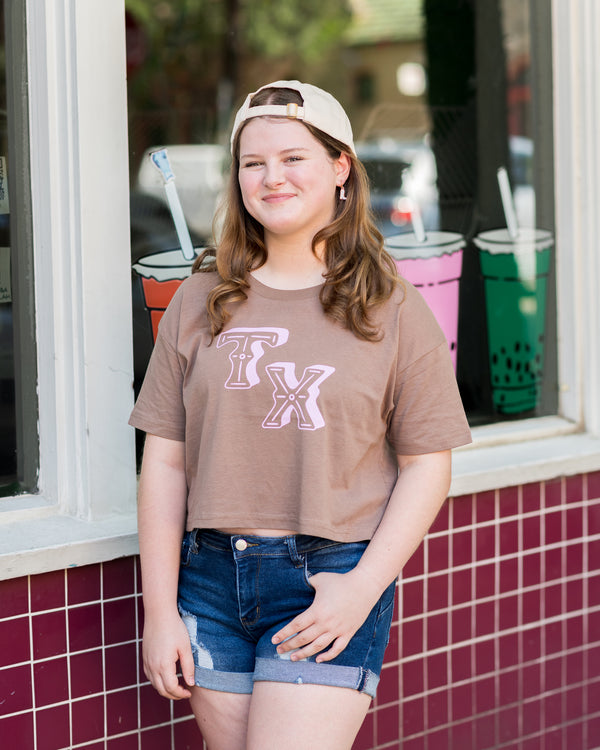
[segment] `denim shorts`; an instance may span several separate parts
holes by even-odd
[[[271,641],[272,636],[312,603],[315,591],[309,582],[310,576],[320,572],[346,573],[356,566],[369,542],[343,543],[305,535],[278,537],[228,535],[214,530],[196,529],[185,534],[183,539],[178,594],[179,612],[189,632],[195,664],[195,685],[215,690],[251,694],[254,681],[318,684],[350,688],[374,696],[389,636],[393,610],[395,582],[389,586],[344,651],[331,661],[317,663],[314,656],[294,662],[289,653],[280,655]]]

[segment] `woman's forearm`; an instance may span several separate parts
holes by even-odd
[[[419,456],[398,456],[400,470],[397,481],[380,524],[356,569],[369,577],[380,595],[397,576],[419,545],[436,517],[449,491],[451,474],[451,451],[445,451]]]
[[[187,491],[184,458],[184,444],[147,435],[138,496],[138,526],[144,605],[147,616],[155,613],[172,612],[176,606],[178,573],[180,562],[181,542],[185,526]]]

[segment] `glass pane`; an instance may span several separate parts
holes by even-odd
[[[0,1],[0,496],[35,491],[37,483],[38,450],[35,345],[34,330],[31,239],[31,208],[28,159],[27,101],[24,97],[26,77],[24,2],[17,0]]]
[[[210,238],[210,220],[222,183],[222,170],[227,164],[227,130],[243,95],[272,79],[299,78],[329,89],[345,106],[353,125],[358,152],[372,180],[372,212],[403,275],[422,291],[447,335],[463,399],[472,424],[551,414],[557,410],[554,239],[551,24],[549,3],[542,0],[398,0],[392,4],[383,0],[280,0],[276,5],[259,0],[217,0],[207,3],[184,0],[127,0],[132,209],[132,233],[136,382],[139,386],[153,342],[153,328],[174,289],[189,270],[183,262],[157,276],[156,265],[173,266],[171,251],[179,245],[160,178],[148,160],[148,150],[167,145],[193,244],[201,245]]]

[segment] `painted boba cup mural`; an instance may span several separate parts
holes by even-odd
[[[435,231],[425,233],[420,225],[413,223],[414,233],[402,234],[387,238],[385,242],[386,249],[394,259],[400,274],[418,289],[434,314],[447,340],[455,370],[457,361],[458,312],[459,308],[459,283],[462,271],[463,250],[465,243],[463,236],[458,233]]]
[[[156,337],[160,320],[177,289],[186,277],[191,275],[192,266],[196,256],[190,259],[186,258],[181,249],[174,249],[153,253],[142,257],[132,266],[141,278],[145,304],[149,312],[152,330],[153,341],[156,341]]]
[[[550,232],[537,229],[520,229],[516,237],[511,237],[507,228],[484,232],[473,240],[480,251],[480,261],[485,291],[489,355],[493,404],[496,411],[503,414],[516,414],[536,408],[543,376],[547,282],[554,240]]]
[[[175,292],[185,278],[191,275],[192,266],[198,254],[192,243],[175,184],[175,178],[170,165],[166,149],[160,149],[149,154],[149,158],[163,178],[166,195],[178,238],[181,246],[180,248],[157,252],[140,258],[132,267],[142,279],[145,303],[150,315],[153,339],[155,342],[160,320]]]
[[[498,181],[508,227],[483,232],[473,239],[478,249],[485,291],[489,357],[493,406],[498,413],[512,415],[535,409],[538,403],[544,367],[547,282],[554,242],[553,233],[540,229],[518,227],[506,171],[502,167],[498,171]]]

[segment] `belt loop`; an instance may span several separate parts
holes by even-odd
[[[298,552],[296,541],[296,536],[288,536],[285,541],[288,547],[290,558],[295,567],[302,567],[304,563],[304,555]]]

